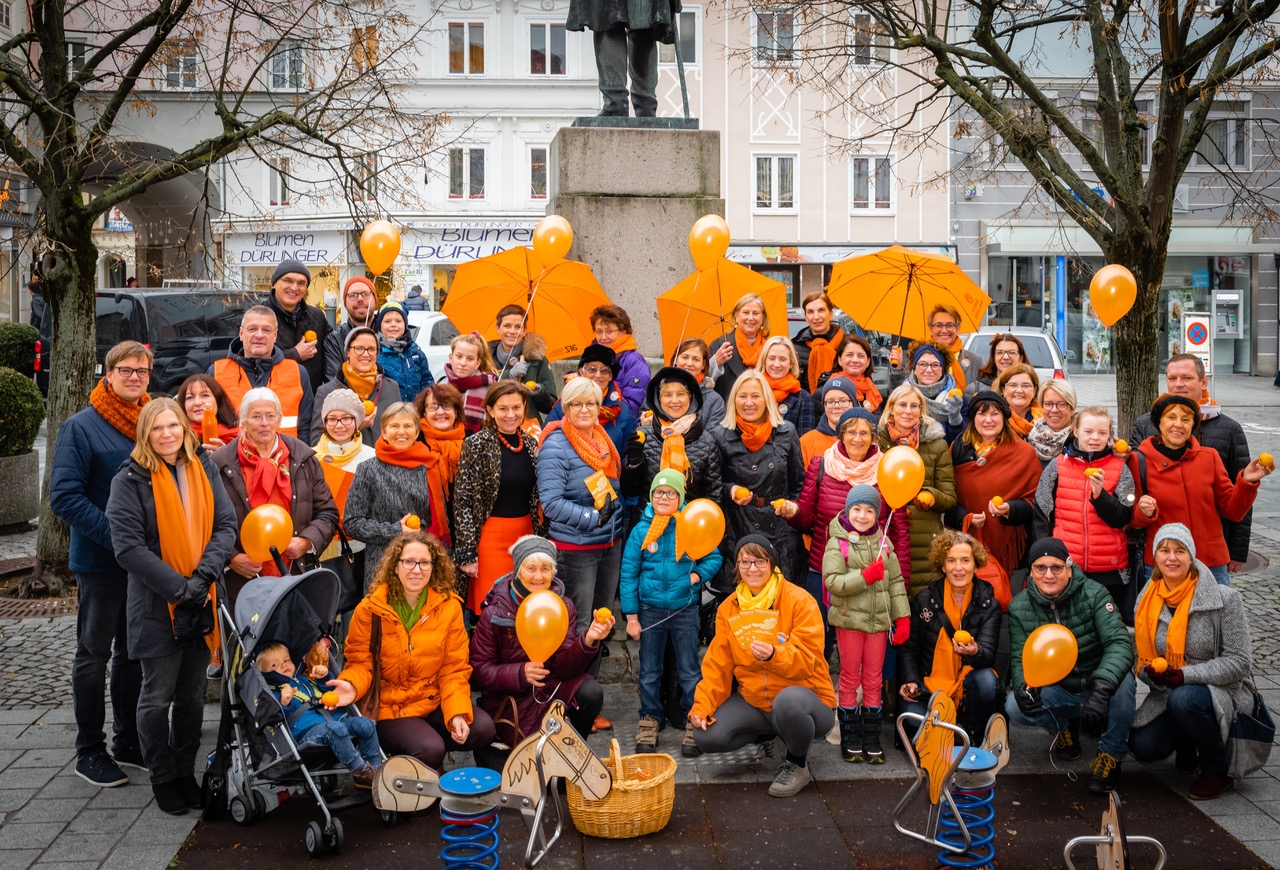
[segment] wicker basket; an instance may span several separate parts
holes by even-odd
[[[641,836],[661,830],[668,824],[674,803],[676,760],[669,755],[658,753],[639,754],[622,757],[618,741],[613,738],[610,743],[610,755],[605,761],[613,777],[612,789],[606,797],[597,801],[586,800],[581,789],[572,782],[568,782],[567,793],[570,815],[577,829],[583,834],[597,838],[622,839]],[[636,778],[637,770],[649,775],[644,779]]]

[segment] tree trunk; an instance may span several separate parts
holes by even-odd
[[[46,464],[43,473],[42,487],[45,494],[39,518],[35,570],[18,586],[19,597],[62,596],[72,575],[69,568],[69,528],[52,512],[48,495],[59,427],[66,419],[87,405],[89,394],[96,380],[96,309],[95,301],[97,254],[89,224],[64,229],[59,238],[50,233],[51,242],[69,255],[56,254],[46,257],[44,270],[45,298],[51,308],[53,339],[48,397]]]
[[[1153,246],[1144,237],[1136,240],[1121,239],[1114,250],[1108,252],[1108,262],[1123,264],[1133,272],[1137,286],[1137,297],[1132,309],[1113,326],[1112,352],[1116,367],[1116,382],[1118,410],[1117,437],[1125,438],[1132,429],[1135,419],[1148,412],[1157,392],[1159,372],[1158,360],[1159,292],[1162,283],[1167,245]]]

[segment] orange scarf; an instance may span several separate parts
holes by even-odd
[[[261,456],[245,437],[241,436],[238,442],[240,446],[237,455],[250,506],[257,507],[266,504],[274,504],[288,511],[292,509],[292,485],[288,467],[290,454],[282,439],[277,436],[275,445],[269,456]],[[279,571],[273,560],[262,564],[261,573],[265,576],[279,576]],[[281,555],[287,570],[292,562]]]
[[[444,482],[441,476],[441,456],[420,441],[415,441],[403,450],[395,450],[384,437],[380,435],[375,445],[376,458],[387,464],[408,469],[425,468],[425,477],[429,492],[431,515],[428,531],[447,547],[451,546],[447,517]]]
[[[646,550],[662,535],[670,523],[672,516],[661,516],[655,514],[647,532],[642,541],[641,550]],[[674,526],[676,536],[675,547],[676,559],[680,558],[683,552],[679,542],[679,523]]]
[[[684,436],[696,420],[696,414],[689,413],[673,421],[661,422],[660,433],[663,437],[660,459],[660,470],[669,468],[685,475],[691,466],[687,454]]]
[[[603,471],[608,478],[618,479],[620,471],[620,458],[616,447],[603,428],[597,424],[588,436],[584,436],[575,426],[565,425],[563,420],[557,420],[545,425],[542,434],[543,443],[556,430],[562,431],[577,454],[588,466],[597,471]]]
[[[213,524],[214,502],[210,483],[201,463],[180,461],[177,470],[177,480],[167,467],[152,472],[151,481],[156,510],[156,517],[161,559],[183,577],[191,577],[198,567],[211,538]],[[218,642],[215,622],[215,631],[205,639],[212,651]],[[171,623],[174,616],[174,604],[169,604]],[[215,595],[215,587],[210,586],[210,596]]]
[[[955,381],[956,387],[963,391],[967,385],[967,381],[961,361],[963,346],[963,342],[958,336],[949,348],[947,348],[951,356],[951,361],[949,370]]]
[[[855,385],[859,404],[868,403],[872,406],[868,410],[874,411],[879,408],[883,400],[871,377],[864,375],[849,378]]]
[[[801,385],[797,377],[789,373],[783,377],[776,380],[765,373],[765,376],[772,390],[775,401],[782,405],[790,395],[797,393],[801,390]]]
[[[625,333],[616,340],[613,344],[608,346],[618,356],[627,351],[637,351],[638,349],[634,335],[630,333]]]
[[[917,449],[919,445],[920,425],[918,424],[909,431],[904,431],[898,428],[892,420],[886,420],[887,432],[892,443],[902,445],[906,445]]]
[[[446,491],[450,490],[456,477],[463,442],[466,436],[465,429],[461,422],[457,422],[451,430],[437,430],[423,418],[421,426],[421,432],[428,450],[438,455],[440,472]]]
[[[954,651],[952,639],[945,630],[940,630],[936,641],[931,672],[923,679],[928,692],[942,691],[949,695],[958,707],[963,697],[963,683],[972,667],[963,663],[963,658]],[[944,611],[955,632],[960,629],[962,617],[971,603],[973,587],[971,583],[965,590],[962,601],[957,604],[949,586],[944,591]]]
[[[741,436],[741,440],[750,452],[754,453],[759,451],[769,440],[773,432],[773,425],[766,414],[760,421],[751,424],[738,415],[735,415],[736,424]]]
[[[377,384],[378,372],[376,367],[367,374],[359,374],[348,362],[344,362],[341,367],[343,375],[349,388],[356,393],[360,399],[367,400],[372,396]]]
[[[1031,419],[1029,420],[1022,416],[1015,413],[1010,418],[1010,428],[1021,438],[1026,438],[1030,432],[1034,425],[1035,421],[1043,417],[1043,410],[1037,405],[1033,404],[1030,409]]]
[[[754,345],[749,344],[742,338],[740,333],[735,329],[733,334],[735,346],[738,352],[743,365],[748,368],[756,368],[763,346],[767,337],[762,329],[758,334]]]
[[[844,337],[842,330],[837,329],[835,334],[831,339],[815,337],[810,343],[810,351],[808,363],[808,390],[811,394],[816,391],[818,380],[822,374],[832,370],[835,362],[835,348]]]
[[[142,406],[150,401],[149,394],[144,393],[136,404],[127,403],[116,395],[104,377],[91,391],[90,404],[110,425],[131,441],[137,441],[137,426]]]
[[[1170,590],[1163,579],[1152,578],[1145,594],[1134,615],[1135,639],[1138,655],[1135,673],[1159,655],[1155,645],[1155,638],[1162,608],[1172,605],[1175,609],[1168,626],[1165,642],[1165,658],[1171,668],[1182,668],[1185,664],[1185,645],[1190,606],[1199,578],[1194,568],[1192,574],[1174,589]]]

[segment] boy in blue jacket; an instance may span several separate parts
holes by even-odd
[[[320,698],[326,690],[318,683],[329,674],[327,667],[318,664],[305,674],[298,675],[288,649],[282,644],[269,644],[255,656],[258,667],[276,692],[285,711],[291,733],[297,743],[310,742],[327,746],[339,761],[351,771],[354,784],[359,788],[371,789],[380,761],[380,749],[374,720],[324,708]]]
[[[666,647],[669,639],[675,652],[682,707],[687,716],[701,675],[697,657],[701,587],[719,571],[722,559],[718,549],[698,561],[686,555],[676,556],[676,514],[683,506],[685,494],[684,474],[665,468],[652,478],[649,504],[629,535],[622,558],[620,585],[622,610],[627,619],[627,637],[640,641],[640,720],[635,752],[642,753],[657,751],[659,722],[663,714],[660,691]],[[694,757],[702,754],[693,741],[692,727],[686,723],[681,749],[683,756]]]

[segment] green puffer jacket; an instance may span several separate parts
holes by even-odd
[[[909,510],[910,522],[909,530],[910,542],[909,569],[907,573],[910,600],[936,579],[936,572],[929,560],[929,550],[933,540],[943,529],[943,514],[957,503],[951,452],[942,425],[928,416],[922,416],[920,425],[921,431],[920,443],[917,449],[925,468],[925,477],[922,489],[930,492],[934,499],[934,505],[927,511],[923,511],[910,504],[903,509]],[[886,418],[879,423],[878,442],[883,452],[896,445],[889,438]]]
[[[1085,680],[1101,677],[1117,687],[1137,661],[1135,647],[1106,588],[1086,576],[1078,566],[1073,564],[1071,578],[1065,590],[1055,599],[1046,598],[1031,579],[1026,589],[1014,597],[1008,608],[1011,657],[1012,684],[1015,688],[1023,683],[1022,650],[1028,635],[1039,626],[1052,622],[1064,625],[1074,634],[1078,644],[1077,662],[1072,672],[1056,685],[1071,692],[1081,692]]]
[[[884,540],[884,577],[873,584],[862,578],[862,571],[880,555],[883,534],[860,535],[857,541],[850,542],[850,536],[836,516],[829,525],[829,534],[823,560],[823,583],[832,595],[828,616],[832,628],[850,629],[870,634],[892,630],[894,620],[910,616],[910,606],[899,563],[891,543]],[[842,553],[840,543],[843,539],[848,545],[848,558]]]

